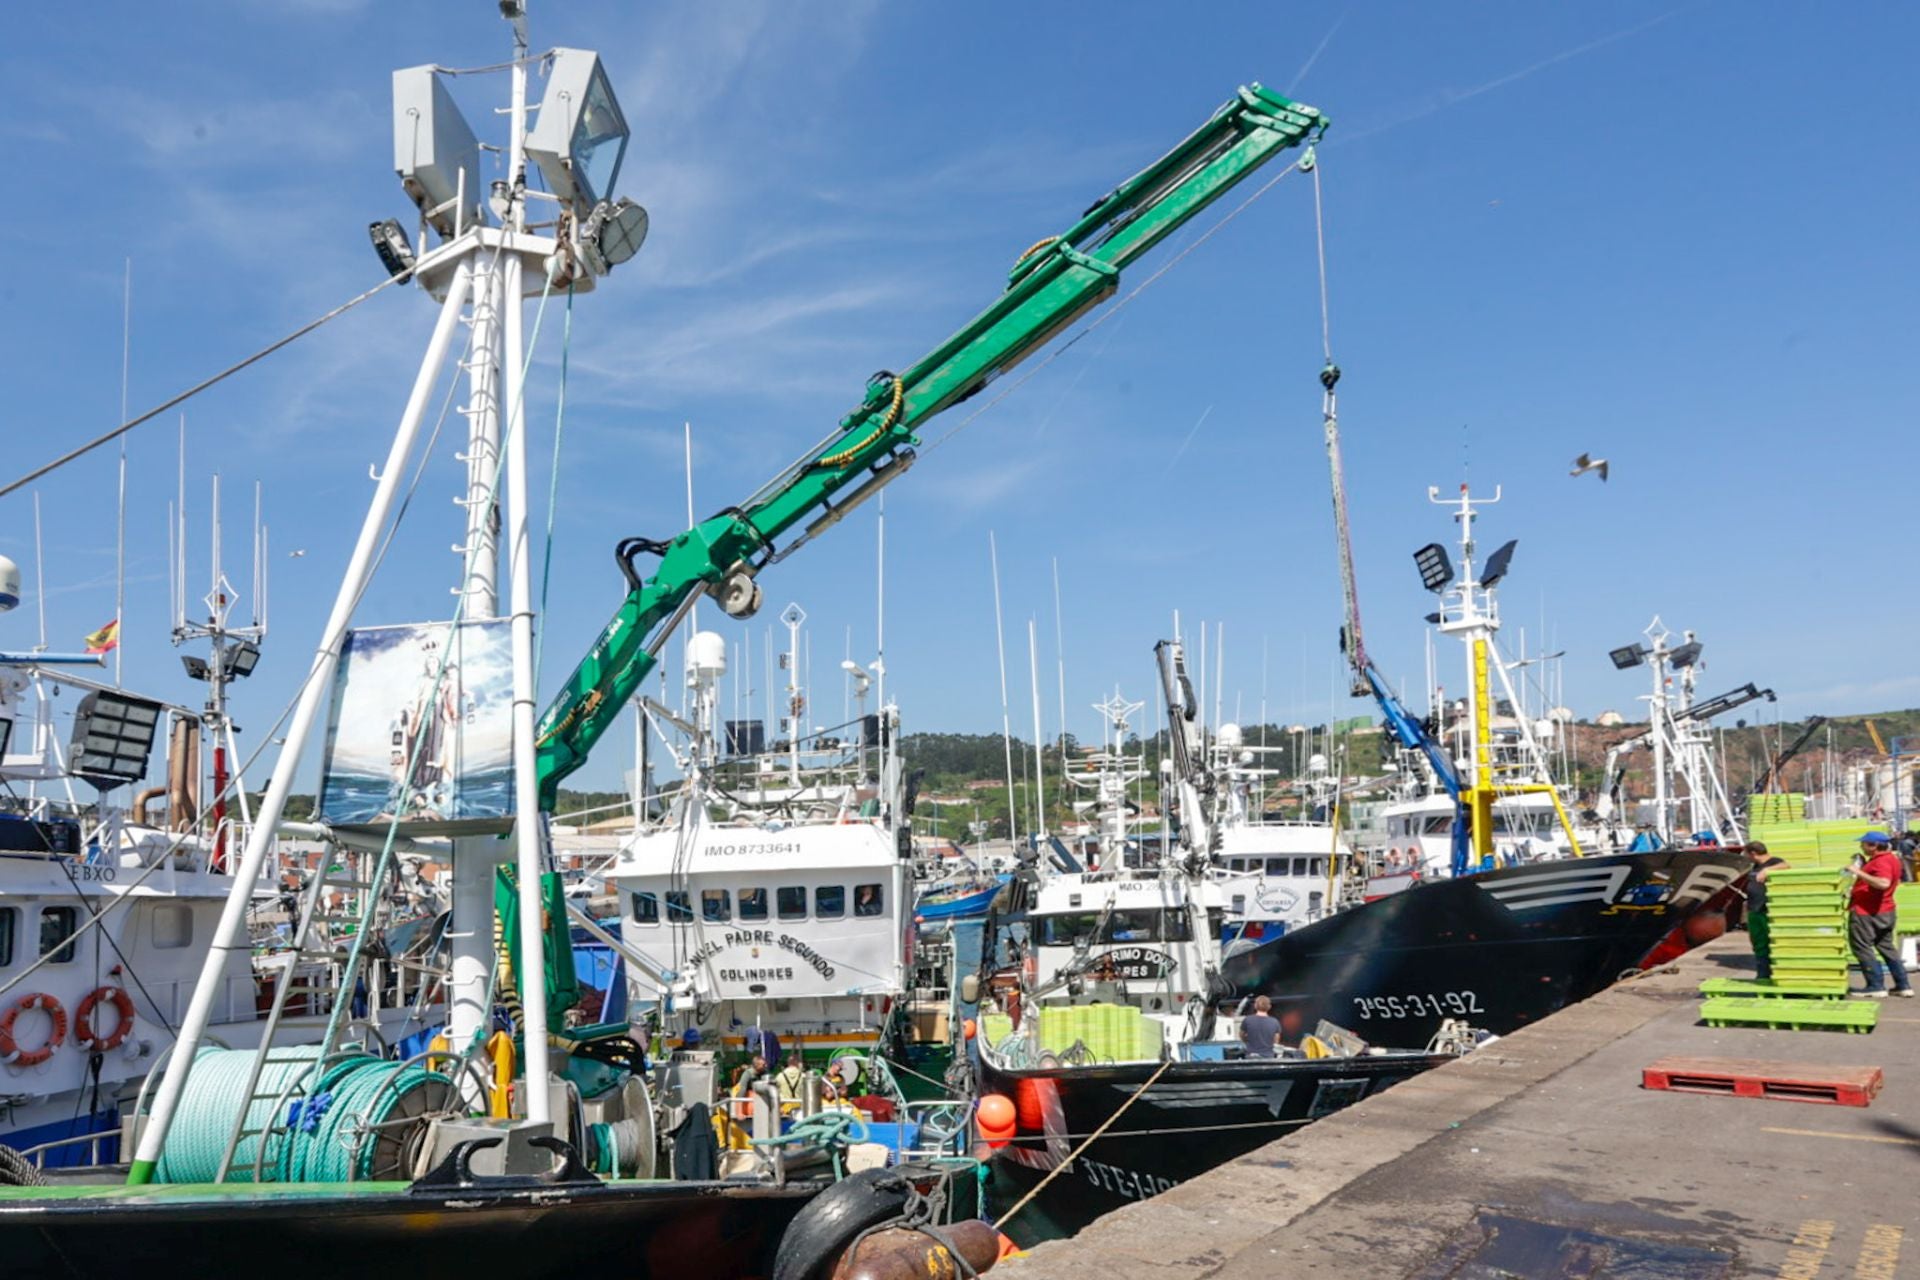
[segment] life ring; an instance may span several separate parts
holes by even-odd
[[[109,1051],[120,1046],[131,1032],[136,1015],[134,1003],[125,990],[114,986],[101,986],[90,992],[78,1005],[75,1014],[75,1039],[78,1047],[89,1053]],[[105,1037],[96,1036],[91,1017],[103,1001],[111,1004],[118,1014],[118,1019],[111,1033]]]
[[[22,1067],[38,1065],[48,1060],[65,1041],[68,1027],[67,1012],[58,1000],[44,993],[31,993],[22,997],[0,1017],[0,1063]],[[39,1008],[46,1012],[52,1021],[52,1029],[46,1041],[40,1047],[30,1050],[21,1050],[13,1036],[13,1030],[20,1013]]]

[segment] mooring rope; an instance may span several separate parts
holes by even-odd
[[[1170,1056],[1156,1070],[1135,1092],[1131,1095],[1095,1130],[1009,1210],[993,1223],[998,1231],[1030,1202],[1057,1176],[1069,1168],[1076,1157],[1110,1128],[1160,1077],[1175,1061]]]

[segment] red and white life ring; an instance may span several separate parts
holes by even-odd
[[[135,1004],[125,990],[114,986],[102,986],[90,992],[77,1007],[75,1017],[75,1039],[78,1047],[89,1053],[109,1051],[120,1046],[131,1032],[135,1019]],[[118,1017],[111,1033],[104,1037],[97,1036],[91,1017],[103,1001],[109,1003],[117,1011]]]
[[[67,1012],[57,999],[45,993],[31,993],[22,997],[0,1017],[0,1063],[15,1066],[35,1066],[48,1060],[65,1041],[68,1027]],[[22,1050],[12,1035],[19,1014],[34,1009],[44,1010],[50,1018],[52,1024],[49,1036],[38,1048]]]

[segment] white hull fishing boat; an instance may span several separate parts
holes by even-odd
[[[126,691],[82,673],[105,664],[104,655],[35,651],[0,653],[0,973],[0,1142],[34,1165],[88,1164],[117,1147],[121,1122],[152,1067],[170,1047],[212,945],[215,926],[234,882],[220,867],[226,846],[244,829],[226,777],[203,812],[199,763],[202,738],[210,732],[222,753],[232,742],[220,708],[219,656],[208,709],[201,713]],[[209,1016],[223,1036],[245,1040],[257,1018],[254,973],[244,952],[222,965]],[[123,798],[146,775],[155,744],[164,746],[166,783]],[[18,569],[0,558],[0,600],[19,602]],[[76,702],[64,744],[56,709],[65,698]]]
[[[621,906],[620,936],[635,971],[634,1001],[646,1005],[645,1036],[670,1064],[668,1091],[684,1104],[697,1099],[741,1122],[728,1130],[738,1152],[779,1132],[762,1118],[850,1111],[854,1096],[866,1103],[859,1129],[877,1112],[900,1127],[880,1131],[896,1153],[911,1151],[930,1112],[944,1112],[936,1150],[965,1126],[965,1113],[940,1102],[910,1107],[894,1079],[888,1055],[903,1038],[913,915],[909,797],[899,753],[899,712],[892,704],[844,725],[813,731],[803,728],[806,690],[790,683],[785,739],[768,748],[723,755],[717,701],[727,650],[719,634],[697,631],[688,642],[687,674],[691,704],[684,719],[648,700],[642,712],[650,727],[679,728],[677,738],[663,732],[683,777],[659,799],[659,820],[642,824],[606,876]],[[734,1084],[757,1053],[767,1058],[756,1085],[778,1089],[770,1101]],[[762,725],[734,720],[727,727],[734,746],[761,747]],[[804,612],[791,604],[783,614],[796,660]]]

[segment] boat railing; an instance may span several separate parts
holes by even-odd
[[[81,1148],[86,1158],[77,1161],[63,1160],[58,1168],[99,1168],[113,1165],[119,1161],[122,1129],[114,1128],[68,1138],[49,1141],[21,1150],[18,1154],[37,1169],[45,1169],[50,1155]]]

